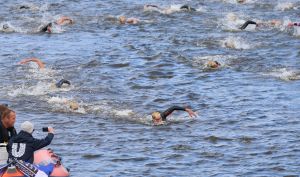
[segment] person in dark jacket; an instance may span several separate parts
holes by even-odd
[[[164,120],[165,122],[167,118],[173,111],[177,110],[189,112],[188,113],[190,117],[195,117],[197,116],[195,112],[194,112],[190,109],[189,108],[185,108],[177,106],[173,106],[169,108],[165,111],[161,113],[159,112],[153,112],[152,115],[152,120],[155,125],[158,125],[163,124]]]
[[[21,160],[25,162],[32,163],[34,162],[34,152],[50,144],[54,136],[54,129],[50,127],[48,127],[48,135],[43,139],[37,139],[33,138],[32,134],[34,130],[34,126],[31,122],[27,121],[26,121],[21,124],[21,131],[15,136],[10,140],[8,146],[9,158],[15,158],[19,160]]]
[[[34,126],[31,122],[27,121],[26,121],[21,124],[21,131],[9,141],[7,148],[9,155],[9,159],[15,159],[24,161],[24,162],[32,164],[34,161],[34,152],[50,144],[54,136],[54,130],[52,127],[48,127],[48,135],[43,139],[36,139],[31,135],[34,131]],[[40,169],[40,170],[49,175],[50,175],[55,165],[56,164],[50,163],[46,165],[40,165],[36,167]]]
[[[8,142],[11,138],[17,134],[15,128],[14,129],[14,125],[16,118],[16,113],[5,106],[4,105],[0,105],[0,119],[1,117],[0,126],[0,143],[8,143]]]

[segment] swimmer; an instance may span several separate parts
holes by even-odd
[[[74,110],[78,110],[79,109],[79,105],[76,101],[72,100],[73,101],[68,101],[64,103],[69,106],[70,109]]]
[[[161,113],[159,112],[153,112],[152,115],[152,120],[155,125],[159,125],[164,123],[169,115],[174,111],[176,110],[185,111],[189,114],[190,117],[195,117],[197,116],[195,112],[194,112],[190,109],[189,108],[185,108],[177,106],[172,106],[174,107],[171,107],[165,111]]]
[[[255,27],[263,27],[261,26],[270,27],[274,27],[282,25],[282,22],[279,20],[277,20],[273,19],[275,20],[265,21],[261,21],[257,22],[249,20],[244,23],[240,28],[242,30],[246,29],[248,25],[252,24],[255,25],[257,26]]]
[[[180,9],[175,9],[171,7],[164,8],[158,7],[160,6],[150,4],[146,4],[145,6],[144,4],[144,11],[155,11],[165,14],[169,14],[174,12],[183,11],[197,11],[196,9],[188,5],[184,5],[179,8]]]
[[[5,24],[0,24],[1,28],[0,26],[0,31],[5,32],[14,32],[13,26],[12,28],[11,25],[7,23],[3,23]]]
[[[119,19],[120,24],[127,24],[125,23],[130,24],[138,24],[139,23],[139,19],[135,18],[128,18],[128,19],[124,16],[120,16]]]
[[[30,7],[25,5],[22,5],[18,8],[21,9],[30,9]]]
[[[217,61],[208,61],[206,64],[207,67],[209,68],[216,69],[220,67],[222,65]]]
[[[54,24],[62,26],[69,24],[74,24],[74,22],[71,18],[64,16],[61,17],[57,20],[54,22]],[[49,23],[45,26],[41,27],[42,28],[38,31],[43,32],[52,33],[53,23],[51,23],[53,22]]]
[[[19,62],[18,64],[25,64],[30,62],[34,62],[38,65],[39,69],[44,69],[45,67],[45,65],[40,59],[36,58],[27,58],[29,59],[24,59]]]
[[[184,5],[180,7],[181,10],[192,11],[196,11],[196,9],[191,7],[192,6]]]
[[[290,22],[289,24],[288,22],[288,27],[298,26],[299,28],[300,24],[300,23],[294,22]]]
[[[60,80],[60,81],[55,84],[55,86],[58,88],[60,88],[64,85],[62,84],[66,84],[70,86],[71,85],[70,81],[63,79]]]
[[[246,0],[237,0],[237,4],[238,3],[242,4],[246,2]]]

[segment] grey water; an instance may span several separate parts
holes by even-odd
[[[239,23],[229,16],[234,16],[240,20],[264,20],[299,21],[300,2],[296,1],[251,0],[244,4],[240,4],[233,0],[190,1],[168,0],[164,1],[104,0],[100,1],[84,0],[50,0],[46,1],[30,0],[0,1],[0,25],[7,24],[13,31],[0,30],[0,103],[6,103],[17,112],[16,129],[25,120],[33,121],[36,128],[35,137],[41,138],[45,135],[38,129],[48,125],[55,127],[56,135],[50,147],[63,158],[63,164],[71,170],[71,176],[86,176],[90,177],[107,176],[244,176],[277,176],[300,175],[300,92],[300,30],[296,27],[287,29],[284,25],[274,28],[251,29],[242,31],[238,29]],[[170,118],[167,124],[162,126],[152,126],[150,114],[154,111],[162,111],[173,105],[189,106],[198,113],[198,117],[193,119],[183,112],[175,112]],[[55,28],[54,34],[40,33],[36,30],[42,25],[54,21],[61,16],[68,16],[74,20],[75,24]],[[18,65],[19,60],[36,56],[46,64],[46,70],[39,70],[34,64]],[[140,18],[140,23],[136,25],[121,25],[110,18],[121,16]],[[144,10],[143,6],[150,3],[173,9],[174,13],[163,13]],[[55,89],[50,86],[62,78],[70,80],[72,84],[70,88]],[[204,67],[207,60],[218,60],[223,67],[212,71]],[[196,12],[175,11],[182,4],[188,4],[196,8]],[[64,103],[68,100],[76,100],[80,106],[79,110],[73,111]],[[20,9],[24,5],[29,7]]]

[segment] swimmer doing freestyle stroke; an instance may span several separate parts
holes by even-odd
[[[19,62],[19,64],[26,64],[30,62],[33,62],[37,64],[39,68],[40,69],[44,69],[45,67],[45,65],[40,59],[36,58],[26,58],[28,59],[24,59]],[[61,80],[51,86],[52,90],[54,88],[62,88],[64,84],[65,86],[66,84],[70,86],[71,84],[71,82],[65,79],[61,79]],[[79,105],[76,101],[72,100],[68,100],[63,103],[67,105],[71,108],[70,109],[74,110],[78,110],[79,109]]]
[[[164,124],[164,123],[167,119],[167,118],[170,114],[176,110],[182,111],[186,111],[189,115],[192,119],[192,117],[196,117],[197,115],[196,113],[191,110],[192,109],[177,106],[173,106],[169,108],[163,112],[157,112],[157,111],[152,113],[152,120],[154,124],[155,125],[159,125]]]

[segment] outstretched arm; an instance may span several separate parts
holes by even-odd
[[[178,110],[184,111],[188,112],[189,116],[192,117],[196,117],[196,115],[191,109],[187,108],[185,108],[177,106],[173,106],[163,112],[161,114],[162,119],[165,121],[168,115],[169,116],[173,111]]]
[[[45,64],[40,60],[36,58],[27,58],[29,59],[24,59],[19,62],[19,64],[25,64],[29,62],[33,62],[37,63],[40,69],[45,68]]]
[[[249,24],[253,24],[257,25],[257,23],[253,21],[249,20],[245,22],[240,28],[242,30],[246,29]]]

